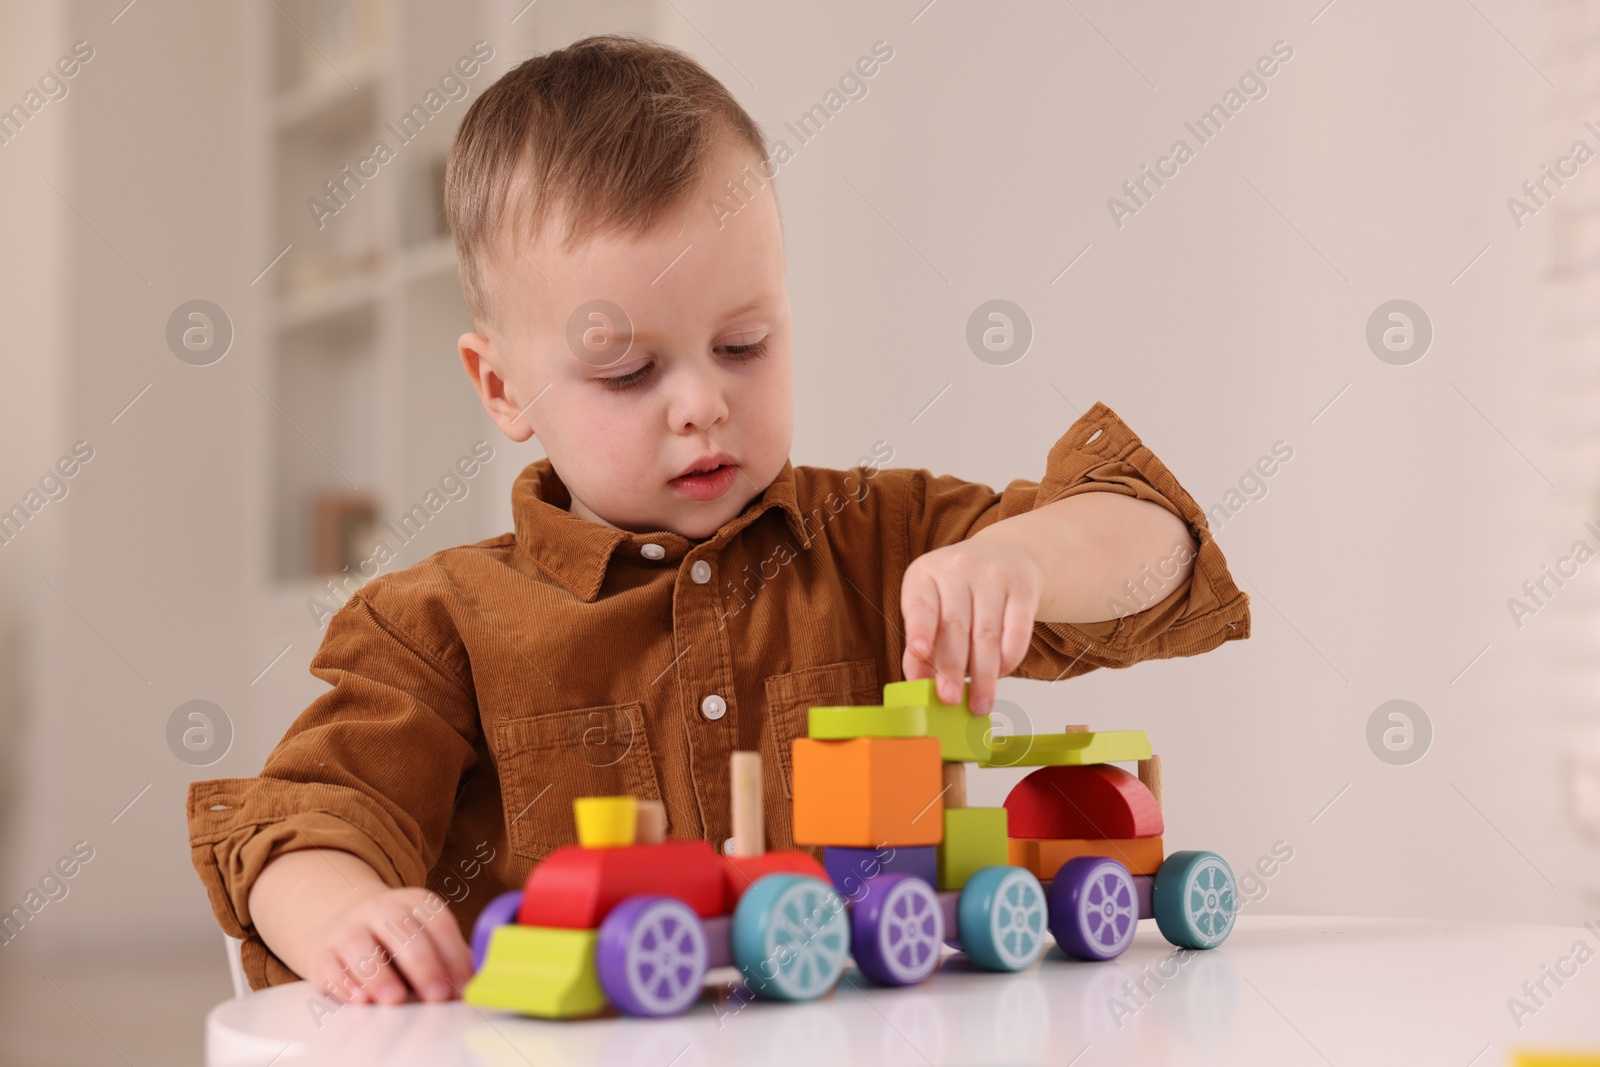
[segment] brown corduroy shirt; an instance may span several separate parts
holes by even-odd
[[[1146,611],[1095,624],[1038,623],[1017,676],[1050,680],[1150,659],[1197,654],[1249,634],[1248,598],[1235,586],[1200,508],[1164,465],[1108,407],[1096,403],[1050,449],[1042,481],[1013,480],[1003,491],[927,471],[866,465],[843,471],[786,464],[767,490],[712,536],[695,542],[672,532],[634,533],[579,518],[548,458],[526,466],[513,485],[514,532],[446,551],[365,584],[332,617],[310,670],[332,686],[298,716],[257,777],[194,781],[187,802],[192,858],[224,932],[243,939],[242,960],[252,989],[297,980],[254,931],[247,905],[250,888],[269,859],[307,846],[342,849],[362,858],[391,886],[429,886],[448,900],[465,933],[493,896],[524,884],[536,860],[576,839],[572,800],[583,795],[630,794],[664,801],[670,836],[723,842],[731,833],[728,762],[734,749],[756,749],[763,755],[765,831],[770,848],[792,847],[788,754],[813,705],[880,704],[883,685],[902,678],[901,580],[911,560],[1001,520],[1084,491],[1113,491],[1156,502],[1187,521],[1200,546],[1191,577]]]

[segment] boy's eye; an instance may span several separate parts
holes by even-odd
[[[746,360],[760,358],[766,354],[768,347],[768,339],[764,338],[754,343],[739,345],[728,345],[720,346],[722,350],[737,360]]]
[[[642,383],[649,373],[654,364],[647,364],[628,374],[619,376],[605,377],[598,379],[604,387],[617,391],[623,391]]]
[[[625,375],[598,378],[598,380],[605,388],[619,392],[627,390],[643,383],[650,373],[654,364],[648,363],[638,369]],[[768,339],[764,338],[760,341],[741,345],[728,345],[718,346],[720,350],[736,361],[742,362],[760,358],[767,354],[769,344]]]

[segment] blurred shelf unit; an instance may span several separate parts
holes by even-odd
[[[257,384],[276,410],[263,420],[264,573],[279,594],[309,590],[370,555],[375,525],[417,494],[417,475],[470,447],[481,410],[460,368],[454,338],[469,328],[443,205],[443,168],[451,139],[472,98],[506,68],[504,48],[477,78],[463,79],[471,95],[449,100],[435,114],[415,106],[477,41],[495,38],[489,19],[501,17],[499,0],[444,4],[428,0],[280,0],[263,8],[261,27],[271,48],[265,88],[263,264],[282,254],[260,281],[267,294],[266,369]]]

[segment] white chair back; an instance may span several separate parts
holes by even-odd
[[[232,980],[234,996],[244,996],[252,991],[243,971],[242,965],[241,952],[242,941],[229,935],[224,934],[225,946]]]

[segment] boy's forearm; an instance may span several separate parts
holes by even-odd
[[[249,892],[248,907],[253,925],[267,946],[292,970],[303,977],[308,975],[312,961],[310,957],[317,938],[330,919],[366,898],[387,890],[386,882],[367,863],[351,853],[332,849],[303,849],[281,855],[266,863]]]
[[[1037,622],[1090,623],[1116,618],[1129,612],[1117,605],[1130,603],[1125,583],[1132,582],[1147,599],[1155,591],[1157,600],[1163,599],[1190,577],[1197,546],[1184,521],[1154,502],[1110,491],[1082,493],[989,525],[973,537],[1004,543],[1034,559],[1043,578]]]

